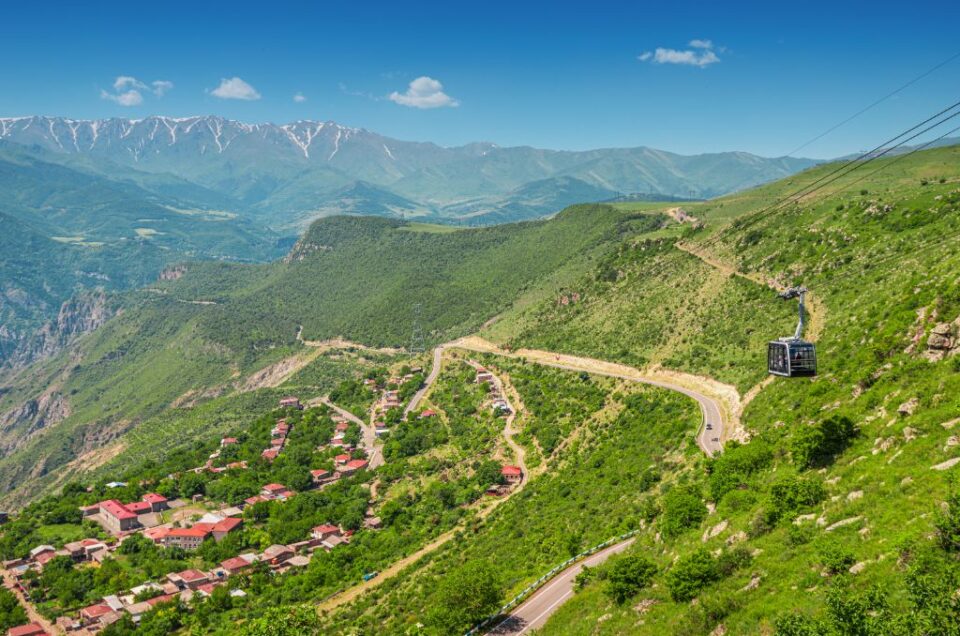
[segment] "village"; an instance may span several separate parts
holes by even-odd
[[[181,551],[189,557],[209,541],[220,543],[257,521],[251,514],[261,504],[287,502],[298,496],[297,491],[279,482],[263,483],[258,492],[233,505],[210,500],[201,494],[171,499],[157,492],[146,492],[134,501],[111,497],[79,508],[83,519],[102,529],[101,536],[67,542],[59,547],[47,544],[37,545],[23,557],[2,562],[5,583],[32,611],[30,582],[57,558],[67,559],[76,566],[96,568],[124,551],[124,543],[143,540],[160,549]],[[358,530],[376,532],[383,524],[370,504],[358,529],[327,522],[315,526],[297,542],[272,544],[260,550],[248,550],[223,559],[215,567],[192,567],[168,573],[160,579],[145,581],[121,593],[106,595],[99,601],[58,617],[53,622],[39,620],[10,629],[8,633],[20,636],[53,633],[94,634],[127,616],[135,623],[159,604],[171,602],[195,603],[214,594],[222,586],[232,599],[247,596],[242,584],[233,584],[238,578],[255,571],[278,575],[307,567],[317,552],[329,552],[349,543]],[[379,445],[392,426],[403,425],[398,415],[403,406],[399,389],[385,387],[410,383],[421,370],[417,368],[380,384],[368,378],[363,384],[375,394],[367,423],[322,397],[305,404],[296,396],[284,396],[277,405],[285,416],[274,419],[267,445],[260,450],[260,461],[270,464],[282,457],[301,413],[316,406],[326,411],[333,434],[314,451],[332,456],[332,467],[310,469],[307,490],[321,490],[364,471],[373,471],[385,461]],[[238,437],[221,437],[217,448],[203,464],[187,471],[196,475],[236,474],[250,469],[249,461],[223,461],[241,441]],[[489,407],[498,417],[512,413],[497,377],[476,363],[476,383],[488,386]],[[525,478],[520,466],[502,465],[500,482],[487,488],[487,496],[502,497]],[[426,409],[414,415],[419,419],[438,417],[436,410]],[[107,489],[124,490],[126,482],[109,482]],[[416,398],[407,405],[408,412],[417,408]],[[377,572],[367,572],[362,578],[374,578]],[[181,478],[183,474],[169,474],[170,480]]]

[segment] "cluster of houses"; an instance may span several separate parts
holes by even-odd
[[[190,551],[197,550],[206,539],[211,538],[218,542],[222,540],[229,534],[242,527],[244,521],[238,516],[242,513],[238,507],[217,513],[208,513],[199,520],[188,527],[158,526],[144,530],[142,534],[156,544],[165,547],[175,547]]]
[[[265,460],[273,462],[283,449],[291,429],[290,425],[284,417],[276,422],[276,424],[271,431],[271,438],[270,445],[262,451],[261,455]]]
[[[390,389],[392,390],[384,390],[377,401],[374,405],[373,417],[376,436],[380,436],[388,432],[388,428],[384,420],[385,415],[389,410],[401,407],[401,402],[398,390]],[[387,379],[386,386],[400,386],[413,379],[416,374],[422,373],[422,367],[414,367],[406,374],[402,376],[393,376]],[[376,382],[368,378],[364,383],[375,390],[378,389]]]
[[[283,573],[291,569],[306,567],[317,550],[329,551],[350,541],[351,531],[343,531],[335,525],[326,524],[313,528],[309,539],[290,545],[274,544],[260,552],[245,553],[222,561],[218,566],[206,571],[193,568],[168,574],[162,582],[147,582],[130,590],[125,594],[104,596],[102,601],[83,608],[76,617],[62,617],[57,620],[57,626],[65,632],[80,632],[93,633],[121,619],[124,613],[129,614],[134,622],[138,622],[144,613],[151,610],[156,604],[179,599],[187,604],[197,597],[209,597],[218,586],[228,586],[230,578],[247,572],[258,563],[273,573]],[[239,597],[247,595],[240,589],[231,589],[229,595]]]
[[[497,380],[493,373],[479,365],[475,365],[477,384],[487,384],[489,387],[489,395],[492,401],[492,408],[497,415],[508,415],[512,413],[511,407],[503,395],[500,383]]]
[[[37,546],[31,550],[25,558],[7,560],[2,563],[4,569],[11,573],[15,580],[19,580],[28,570],[41,571],[48,562],[59,556],[69,556],[75,563],[90,562],[102,562],[105,557],[116,549],[116,544],[112,544],[93,538],[87,538],[82,540],[66,543],[61,550],[47,544]]]

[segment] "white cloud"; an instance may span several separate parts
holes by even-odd
[[[302,103],[307,101],[307,99],[302,93],[298,92],[299,93],[294,94],[293,98],[292,98],[294,102],[298,103]]]
[[[638,56],[639,61],[660,64],[688,65],[703,68],[721,61],[715,52],[713,42],[708,39],[694,39],[689,42],[690,49],[681,50],[659,47],[652,51],[645,52]],[[725,49],[720,48],[721,52]]]
[[[152,91],[156,96],[161,97],[171,90],[172,90],[174,86],[173,82],[168,81],[164,80],[156,80],[151,83]]]
[[[213,96],[223,99],[233,99],[249,101],[258,100],[261,98],[261,94],[248,83],[237,76],[232,78],[222,78],[219,86],[210,92]]]
[[[143,103],[143,97],[139,90],[131,89],[130,90],[117,93],[111,93],[105,90],[101,90],[101,98],[113,101],[122,106],[137,106]]]
[[[173,83],[165,80],[156,80],[151,82],[150,86],[134,77],[121,75],[117,77],[113,83],[113,92],[101,89],[101,98],[112,101],[120,105],[128,107],[141,105],[144,100],[143,91],[152,92],[156,97],[161,97],[174,87]]]
[[[410,107],[425,109],[444,107],[459,107],[459,101],[444,93],[442,84],[438,80],[425,76],[421,76],[410,82],[406,93],[393,92],[387,97],[392,101],[398,104]]]

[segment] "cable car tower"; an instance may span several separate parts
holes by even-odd
[[[815,376],[817,372],[817,363],[815,345],[802,339],[805,314],[804,298],[808,290],[804,287],[793,287],[779,294],[780,298],[784,300],[799,299],[799,320],[794,335],[790,337],[784,337],[768,343],[768,370],[770,374],[788,377],[806,377]]]

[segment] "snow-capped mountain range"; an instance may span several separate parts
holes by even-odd
[[[711,197],[788,175],[811,165],[812,160],[788,158],[770,159],[737,152],[685,156],[642,147],[571,152],[478,143],[446,148],[432,143],[403,141],[333,122],[303,120],[287,124],[247,123],[212,116],[85,120],[42,116],[0,118],[0,139],[59,155],[76,155],[145,172],[170,174],[230,198],[239,212],[249,212],[277,228],[295,228],[318,216],[339,212],[410,216],[478,218],[488,222],[524,219],[551,213],[573,202],[605,200],[619,193],[648,193],[657,195]]]

